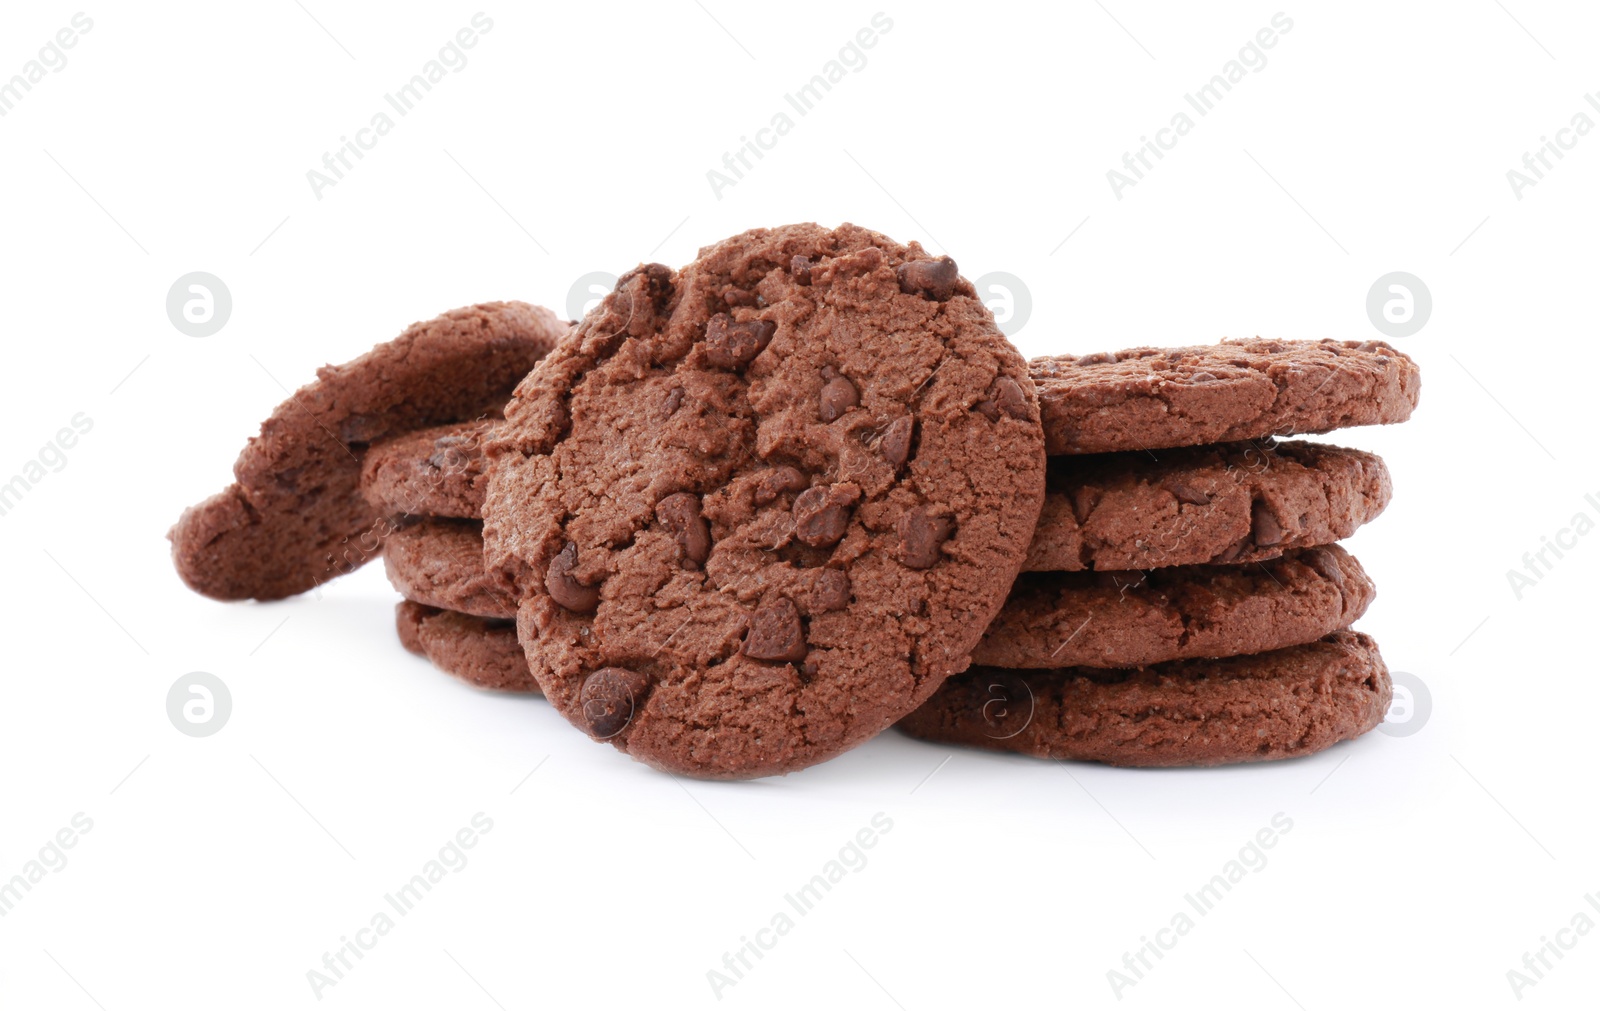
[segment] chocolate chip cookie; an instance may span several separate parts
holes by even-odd
[[[1294,548],[1329,544],[1348,536],[1383,510],[1393,493],[1389,475],[1381,459],[1373,454],[1310,442],[1264,440],[1211,446],[1051,459],[1048,494],[1024,568],[1036,571],[1120,570],[1196,564],[1260,561]]]
[[[660,769],[702,777],[749,777],[790,772],[833,756],[889,727],[958,670],[997,611],[1024,557],[1043,496],[1044,445],[1028,369],[952,261],[855,226],[798,225],[749,231],[707,248],[680,272],[655,263],[632,270],[518,389],[489,447],[490,482],[484,510],[487,556],[520,590],[519,638],[546,696],[575,726]]]
[[[1126,766],[1196,766],[1297,757],[1311,754],[1375,728],[1386,714],[1393,694],[1389,675],[1375,642],[1365,634],[1344,630],[1307,644],[1255,655],[1211,660],[1182,660],[1132,671],[1112,671],[1082,667],[1050,671],[1018,671],[984,667],[950,679],[929,701],[898,725],[907,733],[926,740],[1017,752],[1038,757],[1093,761]]]
[[[314,382],[300,389],[274,411],[235,462],[235,484],[184,512],[169,534],[178,575],[195,591],[219,599],[277,599],[299,593],[360,566],[380,552],[389,529],[384,516],[363,498],[358,487],[363,454],[370,443],[423,427],[495,415],[518,382],[568,328],[547,310],[519,302],[494,302],[454,310],[427,322],[414,324],[399,337],[344,365],[323,367]]]
[[[477,687],[513,692],[537,693],[539,689],[529,670],[512,621],[488,619],[431,607],[411,601],[402,601],[396,608],[396,626],[401,643],[409,651],[425,657],[440,669]]]
[[[973,652],[973,664],[1006,668],[1135,667],[1187,658],[1212,658],[1263,652],[1311,641],[1351,624],[1365,612],[1376,590],[1357,560],[1337,545],[1291,550],[1278,559],[1245,564],[1171,567],[1140,572],[1024,573],[1003,608]]]
[[[376,511],[391,516],[430,516],[479,519],[487,481],[486,463],[482,451],[483,442],[497,419],[483,420],[429,428],[375,444],[366,453],[360,481],[362,493]]]
[[[517,615],[517,602],[509,587],[491,575],[484,565],[482,527],[477,521],[449,519],[425,519],[400,527],[389,535],[384,555],[386,571],[392,585],[406,598],[425,605],[487,618],[511,619]]]
[[[1029,364],[1039,398],[1049,454],[1058,455],[1163,448],[1322,432],[1358,425],[1398,423],[1407,419],[1418,402],[1421,372],[1413,360],[1382,341],[1287,341],[1256,338],[1183,348],[1137,348],[1111,353],[1035,358]]]

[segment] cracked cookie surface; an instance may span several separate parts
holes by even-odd
[[[1382,460],[1374,454],[1311,442],[1267,440],[1147,452],[1119,453],[1080,458],[1051,458],[1048,493],[1024,568],[1031,571],[1130,570],[1194,564],[1262,561],[1294,548],[1333,544],[1382,512],[1392,495],[1390,476]]]
[[[521,595],[517,629],[535,676],[555,707],[579,728],[660,769],[716,779],[781,774],[827,759],[882,731],[968,663],[968,654],[1002,603],[1025,554],[1043,497],[1044,441],[1027,366],[952,262],[859,227],[798,225],[745,233],[709,247],[679,272],[654,263],[631,271],[518,389],[488,447],[491,480],[484,510],[487,560]]]
[[[433,607],[489,618],[510,619],[516,616],[518,602],[503,582],[492,577],[485,566],[481,523],[469,520],[429,518],[398,528],[388,537],[384,558],[390,583],[407,599]]]
[[[1026,573],[1019,577],[1008,600],[973,653],[973,664],[1006,668],[1135,667],[1187,658],[1211,658],[1257,653],[1308,642],[1350,625],[1365,612],[1375,595],[1374,586],[1356,559],[1338,545],[1290,550],[1278,559],[1244,564],[1186,566],[1130,572]]]
[[[423,516],[481,519],[481,507],[486,492],[487,470],[482,447],[497,418],[486,419],[425,429],[372,445],[365,455],[360,480],[362,494],[377,512],[396,517]]]
[[[407,600],[396,605],[397,633],[404,648],[427,659],[440,669],[476,687],[510,692],[537,693],[539,689],[528,668],[525,656],[517,640],[514,621],[489,619],[437,608]]]
[[[1037,387],[1048,452],[1054,455],[1153,449],[1325,432],[1344,427],[1405,422],[1418,402],[1421,372],[1412,359],[1382,341],[1294,341],[1254,338],[1181,348],[1139,348],[1080,356],[1048,356],[1030,360],[1030,372]]]
[[[457,309],[407,328],[400,336],[347,363],[320,369],[316,379],[281,404],[248,442],[234,465],[235,484],[184,511],[168,535],[177,572],[190,589],[215,599],[278,599],[300,593],[361,566],[381,552],[390,527],[386,516],[366,501],[359,488],[363,457],[369,444],[420,428],[497,414],[517,382],[551,349],[567,327],[548,310],[519,302],[493,302]]]
[[[1311,643],[1265,653],[1212,660],[1183,660],[1125,672],[1080,667],[1046,671],[1020,671],[986,667],[949,679],[927,703],[898,725],[907,733],[921,739],[1065,760],[1086,760],[1126,766],[1199,766],[1300,757],[1372,730],[1382,721],[1391,703],[1392,683],[1376,643],[1365,634],[1344,629]]]

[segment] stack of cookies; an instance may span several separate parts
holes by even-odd
[[[236,486],[187,512],[172,533],[178,570],[195,590],[226,599],[280,597],[309,588],[382,552],[397,591],[400,641],[479,687],[539,692],[588,736],[669,772],[719,779],[781,774],[831,758],[897,723],[914,736],[1045,755],[1141,765],[1201,764],[1306,754],[1373,727],[1388,706],[1388,677],[1372,640],[1347,629],[1373,598],[1365,572],[1338,544],[1388,501],[1388,474],[1375,456],[1274,436],[1404,420],[1417,400],[1416,366],[1384,344],[1257,341],[1024,362],[952,261],[855,226],[798,225],[747,232],[706,248],[687,267],[639,266],[579,324],[515,302],[457,310],[320,377],[278,410],[241,457]],[[431,333],[431,360],[411,347]]]
[[[1373,600],[1374,586],[1356,559],[1335,543],[1381,512],[1391,496],[1390,479],[1382,460],[1372,454],[1280,436],[1406,420],[1417,402],[1420,375],[1412,360],[1381,343],[1244,340],[1207,346],[1035,359],[1029,366],[1039,393],[1050,460],[1049,492],[1023,575],[973,655],[974,669],[951,679],[900,727],[915,737],[1051,757],[1143,766],[1215,764],[1306,755],[1373,729],[1388,710],[1391,684],[1374,640],[1349,628]]]

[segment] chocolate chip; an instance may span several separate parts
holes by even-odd
[[[1079,357],[1074,363],[1079,366],[1085,366],[1117,362],[1119,358],[1113,353],[1095,353]]]
[[[699,497],[686,492],[680,492],[668,496],[657,503],[655,511],[657,518],[674,533],[686,561],[695,564],[703,564],[709,556],[711,545],[711,538],[709,526],[701,513],[701,503]]]
[[[928,569],[942,558],[940,547],[954,533],[954,523],[950,518],[932,514],[923,506],[904,513],[897,522],[897,530],[901,543],[901,560],[906,566],[916,569]]]
[[[899,266],[896,271],[900,289],[903,293],[920,295],[925,298],[941,302],[948,300],[954,292],[959,277],[956,263],[948,256],[942,256],[935,260],[910,261]]]
[[[809,488],[797,496],[792,509],[795,522],[796,536],[802,543],[812,547],[826,547],[837,543],[847,530],[853,506],[860,496],[859,488],[852,484],[836,484]]]
[[[1170,479],[1162,486],[1180,502],[1197,506],[1205,506],[1210,504],[1211,498],[1209,494],[1175,479]]]
[[[836,375],[824,384],[819,397],[819,412],[824,422],[831,422],[842,416],[845,412],[859,403],[859,394],[854,384],[847,377]]]
[[[777,602],[753,612],[743,645],[744,654],[756,660],[787,662],[797,662],[805,660],[808,650],[800,614],[792,601],[787,598],[779,598]]]
[[[1076,519],[1080,526],[1088,521],[1089,517],[1098,505],[1103,495],[1103,491],[1099,488],[1086,485],[1072,489],[1070,496],[1072,510]]]
[[[1249,541],[1249,536],[1225,548],[1212,558],[1213,563],[1223,564],[1232,562],[1243,554]]]
[[[759,299],[754,293],[738,288],[730,286],[722,292],[723,302],[730,307],[737,306],[754,306],[759,303]]]
[[[568,542],[548,565],[545,581],[545,587],[551,598],[560,606],[575,613],[590,613],[596,609],[600,598],[600,589],[580,583],[571,573],[578,563],[578,550],[575,542]]]
[[[1301,558],[1307,565],[1341,589],[1344,587],[1344,575],[1332,553],[1323,548],[1316,548],[1302,554]]]
[[[797,254],[791,258],[789,270],[798,285],[809,286],[812,282],[811,272],[814,262],[807,256]]]
[[[651,685],[649,677],[643,673],[619,667],[606,667],[587,675],[580,692],[579,700],[582,714],[592,736],[602,739],[613,737],[627,727],[634,715],[643,706]]]
[[[673,292],[671,268],[661,263],[652,263],[637,267],[621,276],[614,287],[615,291],[623,295],[630,282],[642,275],[646,293],[658,313],[664,310]]]
[[[1261,500],[1256,500],[1252,505],[1252,519],[1251,538],[1257,546],[1268,547],[1276,545],[1282,541],[1284,533],[1279,521],[1267,504]]]
[[[732,371],[745,367],[768,346],[776,330],[776,324],[769,320],[758,319],[735,324],[727,314],[717,314],[706,324],[704,360],[712,367]]]
[[[672,388],[665,399],[663,407],[663,419],[672,417],[682,405],[685,395],[685,390],[681,386]]]
[[[1014,379],[1002,376],[996,380],[990,392],[990,397],[999,410],[1015,419],[1025,421],[1030,420],[1027,399],[1021,387]]]
[[[551,404],[549,411],[550,424],[557,437],[563,437],[571,428],[571,409],[566,398]]]
[[[436,438],[433,450],[428,459],[429,465],[438,470],[453,473],[465,470],[471,458],[471,451],[477,440],[470,436],[449,435]]]
[[[840,569],[811,570],[816,573],[813,579],[807,610],[811,613],[822,613],[838,611],[846,608],[850,601],[850,582],[848,574]]]
[[[796,468],[786,465],[773,468],[762,474],[757,483],[753,495],[756,505],[766,505],[785,493],[802,491],[809,485],[808,479]]]
[[[386,427],[383,417],[363,414],[352,414],[341,421],[339,427],[341,440],[347,443],[371,443],[386,434]]]
[[[879,446],[880,451],[885,460],[893,467],[898,468],[904,464],[910,456],[911,446],[914,430],[914,420],[909,414],[895,419],[884,430]]]
[[[974,404],[972,409],[983,415],[991,421],[998,421],[1000,416],[1000,409],[993,399],[984,399]]]

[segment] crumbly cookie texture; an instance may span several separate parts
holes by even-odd
[[[423,656],[440,669],[476,687],[517,693],[537,693],[539,689],[529,670],[512,621],[489,619],[431,607],[411,601],[403,601],[396,606],[396,626],[401,643],[408,651]]]
[[[1033,571],[1127,570],[1182,565],[1259,561],[1279,556],[1289,549],[1330,544],[1347,536],[1382,512],[1393,494],[1389,473],[1381,458],[1369,453],[1309,442],[1268,440],[1148,452],[1108,454],[1086,458],[1051,458],[1048,494],[1024,568]]]
[[[1136,348],[1112,353],[1034,358],[1029,365],[1039,396],[1048,452],[1054,455],[1153,449],[1323,432],[1345,427],[1406,421],[1419,400],[1420,370],[1412,359],[1382,341],[1291,341],[1254,338],[1181,348]]]
[[[1135,667],[1187,658],[1211,658],[1258,653],[1308,642],[1348,626],[1363,614],[1376,594],[1373,584],[1355,558],[1337,545],[1290,550],[1278,559],[1247,564],[1186,566],[1135,572],[1026,573],[1019,578],[1008,600],[973,653],[973,664],[1008,668]]]
[[[397,338],[348,363],[319,370],[318,377],[278,407],[248,443],[235,464],[235,484],[185,511],[169,533],[175,567],[183,581],[197,592],[218,599],[277,599],[297,594],[359,567],[381,552],[388,529],[385,516],[366,501],[359,489],[362,458],[370,443],[423,427],[496,415],[518,381],[553,347],[567,326],[547,310],[520,302],[492,302],[454,310],[430,321],[414,324]]]
[[[1058,759],[1086,760],[1125,766],[1200,766],[1297,757],[1317,752],[1377,727],[1388,710],[1392,694],[1391,678],[1373,639],[1361,633],[1343,630],[1312,643],[1254,655],[1211,660],[1181,660],[1129,672],[1079,667],[1050,671],[1020,671],[983,667],[948,680],[930,701],[898,725],[911,737]]]
[[[396,517],[423,516],[480,519],[487,482],[487,469],[481,446],[497,419],[487,419],[425,429],[372,445],[366,453],[361,474],[361,490],[368,503],[380,513]]]
[[[514,594],[504,582],[494,577],[484,566],[482,527],[477,521],[440,518],[421,520],[395,530],[388,539],[385,554],[385,565],[390,582],[405,598],[427,605],[486,618],[513,619],[517,614],[517,602]]]
[[[727,778],[785,773],[827,759],[878,733],[927,698],[945,677],[966,667],[969,653],[1000,606],[1026,552],[1043,496],[1044,450],[1036,401],[1026,365],[952,261],[855,226],[800,225],[750,231],[709,247],[680,272],[655,263],[632,270],[518,389],[489,448],[491,474],[484,511],[487,558],[520,590],[519,637],[546,696],[575,725],[656,767],[693,776]]]

